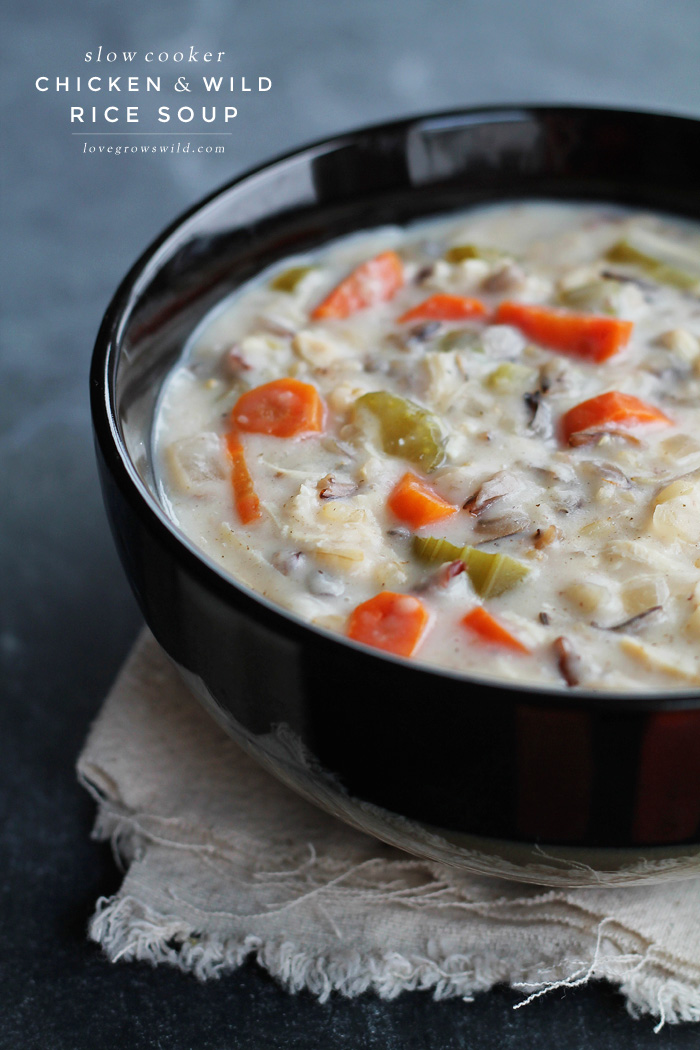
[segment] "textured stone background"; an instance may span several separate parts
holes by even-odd
[[[97,894],[110,892],[118,879],[107,853],[87,842],[92,809],[74,783],[72,765],[87,726],[138,627],[138,616],[112,549],[97,488],[88,416],[87,373],[91,347],[103,310],[120,277],[153,236],[180,211],[243,169],[296,144],[355,125],[429,109],[511,101],[588,102],[700,114],[700,5],[697,0],[528,0],[315,0],[172,0],[168,3],[6,0],[3,13],[2,256],[2,375],[0,383],[2,555],[0,649],[3,661],[0,863],[0,1047],[109,1047],[126,1038],[137,1047],[383,1047],[628,1047],[697,1045],[698,1032],[685,1027],[653,1038],[650,1024],[630,1022],[613,992],[599,988],[553,996],[513,1015],[513,994],[497,991],[474,1004],[436,1003],[417,993],[386,1005],[371,999],[318,1005],[304,997],[290,999],[251,965],[233,978],[204,988],[173,973],[136,966],[109,968],[84,940],[85,921]],[[273,91],[247,97],[224,156],[84,156],[67,119],[68,105],[116,100],[35,91],[35,77],[110,72],[82,64],[81,56],[101,43],[108,49],[169,50],[190,46],[226,50],[225,72],[271,76]],[[170,81],[173,66],[156,70]]]

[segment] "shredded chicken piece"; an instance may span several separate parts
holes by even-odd
[[[539,383],[540,391],[544,394],[551,392],[564,393],[572,389],[576,381],[576,372],[571,363],[557,357],[553,357],[540,366],[539,372],[540,376]]]
[[[350,477],[339,476],[329,473],[318,481],[317,487],[320,500],[337,499],[353,495],[358,489],[358,484]]]
[[[343,594],[345,589],[345,584],[338,576],[319,569],[314,569],[310,574],[307,581],[309,590],[312,594],[321,597],[337,597]]]
[[[481,285],[482,290],[490,294],[506,294],[518,291],[524,287],[526,280],[526,276],[522,268],[516,262],[508,261],[495,272],[484,279]]]
[[[605,430],[585,430],[572,433],[569,438],[569,445],[573,447],[578,447],[598,444],[609,438],[615,438],[623,440],[634,445],[642,445],[641,440],[634,435],[626,431],[618,429],[607,429]]]
[[[414,589],[419,593],[429,593],[435,591],[444,590],[452,586],[453,581],[464,574],[466,570],[466,566],[462,560],[459,559],[452,562],[444,564],[436,571],[431,574],[420,584]]]
[[[295,335],[292,341],[292,347],[296,355],[314,367],[325,367],[345,357],[353,355],[353,348],[349,345],[313,331],[303,330]]]
[[[604,481],[617,487],[625,489],[630,489],[632,484],[630,480],[618,467],[613,464],[600,462],[588,462],[583,468],[588,472],[598,476]]]
[[[497,501],[519,494],[525,489],[525,483],[513,474],[507,471],[500,471],[482,483],[475,493],[465,501],[464,508],[471,514],[478,517]]]
[[[652,516],[652,530],[666,542],[678,539],[692,543],[700,543],[700,474],[684,476],[664,487],[656,496]]]
[[[242,372],[250,371],[252,366],[245,358],[241,352],[239,347],[234,345],[223,355],[221,360],[223,373],[228,377],[238,379]]]
[[[405,579],[405,572],[383,534],[381,526],[373,510],[371,497],[360,494],[337,500],[319,500],[317,489],[303,483],[298,492],[284,505],[283,533],[292,541],[337,572],[377,577],[377,573],[398,584]]]
[[[663,332],[657,339],[659,345],[671,351],[684,361],[693,362],[700,354],[700,339],[687,329],[677,328]]]
[[[485,537],[486,542],[518,534],[531,527],[532,522],[529,516],[516,510],[494,517],[486,517],[477,521],[476,530]]]
[[[287,551],[281,550],[273,553],[270,558],[270,562],[274,568],[286,576],[292,576],[297,575],[304,565],[306,558],[302,551]]]
[[[179,492],[194,495],[204,493],[212,483],[227,476],[227,465],[220,437],[215,432],[204,432],[179,439],[166,448],[165,457],[172,484]]]
[[[516,328],[501,324],[495,324],[488,327],[483,334],[482,341],[485,352],[492,358],[507,360],[514,360],[519,357],[526,345],[526,340]]]
[[[530,430],[534,433],[546,438],[553,434],[553,424],[552,411],[550,406],[544,398],[543,391],[540,390],[528,393],[524,397],[525,403],[531,414],[529,425]]]

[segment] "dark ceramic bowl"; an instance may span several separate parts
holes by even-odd
[[[290,785],[342,818],[412,852],[487,873],[553,884],[607,884],[700,874],[700,693],[637,696],[527,688],[421,667],[359,646],[302,622],[225,575],[178,530],[159,503],[150,460],[150,437],[157,391],[193,330],[212,305],[270,263],[351,231],[510,198],[553,198],[613,201],[699,219],[700,121],[655,114],[572,108],[503,108],[438,114],[357,131],[301,150],[237,179],[176,222],[143,255],[121,285],[107,312],[96,343],[91,374],[92,410],[103,493],[117,548],[148,625],[198,695],[244,747]]]

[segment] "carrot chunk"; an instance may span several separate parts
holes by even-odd
[[[614,355],[628,343],[633,327],[632,322],[613,318],[584,314],[574,314],[553,308],[505,300],[498,306],[495,317],[496,322],[517,327],[529,338],[547,348],[595,362],[602,362]]]
[[[315,387],[292,378],[282,378],[251,389],[239,398],[232,411],[232,422],[241,430],[286,438],[322,430],[325,414],[323,401]]]
[[[311,313],[312,320],[343,319],[365,308],[391,299],[404,284],[403,265],[401,259],[395,251],[387,251],[363,263],[353,270]]]
[[[412,595],[389,592],[382,592],[356,607],[350,616],[347,628],[347,636],[356,641],[402,656],[411,656],[418,646],[427,628],[429,620],[428,611],[420,600]]]
[[[656,424],[672,425],[672,421],[656,407],[633,396],[616,391],[610,391],[587,400],[571,408],[562,418],[562,429],[565,440],[570,441],[573,434],[588,431],[592,432],[625,429],[641,425]]]
[[[447,502],[429,485],[413,473],[408,472],[400,480],[393,489],[388,498],[388,506],[395,516],[415,529],[447,517],[457,512],[458,508]]]
[[[529,649],[516,638],[494,617],[481,606],[476,606],[462,618],[462,624],[481,638],[485,642],[529,654]]]
[[[435,294],[406,312],[398,318],[397,323],[401,324],[417,321],[459,321],[486,315],[486,307],[479,299],[450,294]]]
[[[240,520],[244,526],[261,517],[259,499],[254,489],[252,479],[248,470],[245,458],[244,451],[237,428],[233,425],[226,436],[227,449],[232,465],[232,482],[235,506]]]

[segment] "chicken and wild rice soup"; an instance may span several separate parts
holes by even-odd
[[[700,228],[677,219],[629,212],[616,206],[526,202],[472,210],[446,219],[364,232],[276,265],[219,305],[197,330],[163,389],[153,434],[160,495],[175,524],[223,570],[302,619],[375,648],[442,668],[522,683],[628,692],[694,690],[700,685]]]

